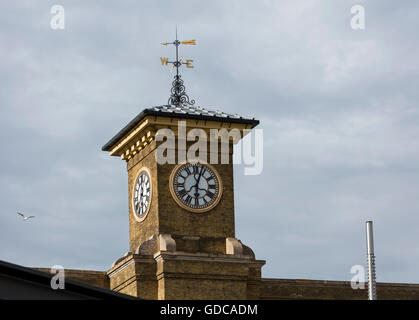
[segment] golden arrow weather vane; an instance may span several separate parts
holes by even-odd
[[[196,102],[193,100],[189,101],[189,98],[186,93],[184,83],[179,73],[179,67],[185,64],[187,68],[194,68],[192,59],[185,60],[182,58],[179,59],[179,45],[196,45],[196,40],[179,41],[177,35],[177,29],[176,31],[176,40],[173,42],[166,42],[160,43],[165,46],[172,44],[176,47],[176,61],[169,61],[169,58],[164,57],[160,57],[162,65],[168,66],[170,63],[170,70],[173,71],[176,67],[176,74],[174,77],[175,80],[172,83],[171,95],[168,100],[168,104],[177,106],[182,105],[192,105]]]

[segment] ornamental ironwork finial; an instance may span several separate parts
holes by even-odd
[[[169,58],[162,57],[160,58],[162,65],[170,65],[170,70],[172,71],[176,68],[176,74],[172,83],[171,94],[168,100],[168,104],[177,106],[182,105],[193,105],[195,102],[195,100],[190,100],[188,96],[185,91],[184,83],[179,72],[179,67],[185,64],[187,68],[193,68],[194,66],[192,65],[193,61],[192,59],[183,60],[183,57],[179,58],[179,45],[196,45],[196,40],[179,41],[177,35],[177,28],[176,31],[176,40],[173,42],[166,42],[160,43],[165,46],[171,44],[176,47],[176,61],[169,61]]]

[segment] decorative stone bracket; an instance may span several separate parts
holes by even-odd
[[[114,267],[123,260],[127,257],[133,253],[131,252],[126,252],[123,257],[120,258],[113,262],[112,267],[111,265],[111,270]]]
[[[152,255],[156,252],[158,251],[157,248],[158,242],[157,244],[157,239],[156,235],[153,235],[146,241],[139,245],[135,251],[135,254],[140,255]]]
[[[160,251],[164,251],[175,252],[176,250],[176,243],[174,239],[172,238],[170,234],[159,234],[159,249]]]
[[[226,254],[231,255],[242,255],[243,253],[243,246],[239,240],[235,238],[226,238]]]

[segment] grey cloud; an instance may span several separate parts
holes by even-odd
[[[198,46],[185,48],[180,55],[194,59],[195,69],[183,71],[188,94],[199,104],[260,119],[265,138],[264,171],[259,177],[244,176],[242,166],[235,166],[237,236],[253,248],[258,258],[268,260],[263,272],[266,277],[335,279],[350,280],[350,267],[365,262],[364,221],[372,218],[375,223],[378,281],[418,282],[417,218],[418,170],[418,84],[417,1],[356,1],[366,6],[367,30],[355,32],[349,26],[351,1],[161,1],[157,2],[133,1],[116,2],[63,0],[67,20],[65,31],[52,31],[49,27],[51,1],[3,1],[0,5],[0,101],[1,173],[0,258],[25,265],[47,266],[57,264],[73,268],[106,269],[128,249],[128,223],[127,180],[124,163],[101,152],[100,147],[145,107],[167,102],[172,74],[160,64],[159,56],[171,56],[173,52],[158,43],[173,38],[176,23],[182,38],[196,38]],[[23,224],[14,216],[17,210],[38,216],[29,224]]]

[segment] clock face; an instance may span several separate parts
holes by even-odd
[[[170,178],[170,190],[175,201],[182,207],[193,212],[205,212],[215,207],[218,203],[221,197],[222,191],[222,183],[219,175],[213,166],[197,163],[192,164],[188,163],[175,166]]]
[[[146,216],[148,212],[150,207],[151,197],[151,182],[150,175],[147,169],[143,168],[139,173],[137,178],[135,182],[133,193],[133,208],[135,216],[137,220],[142,221]]]

